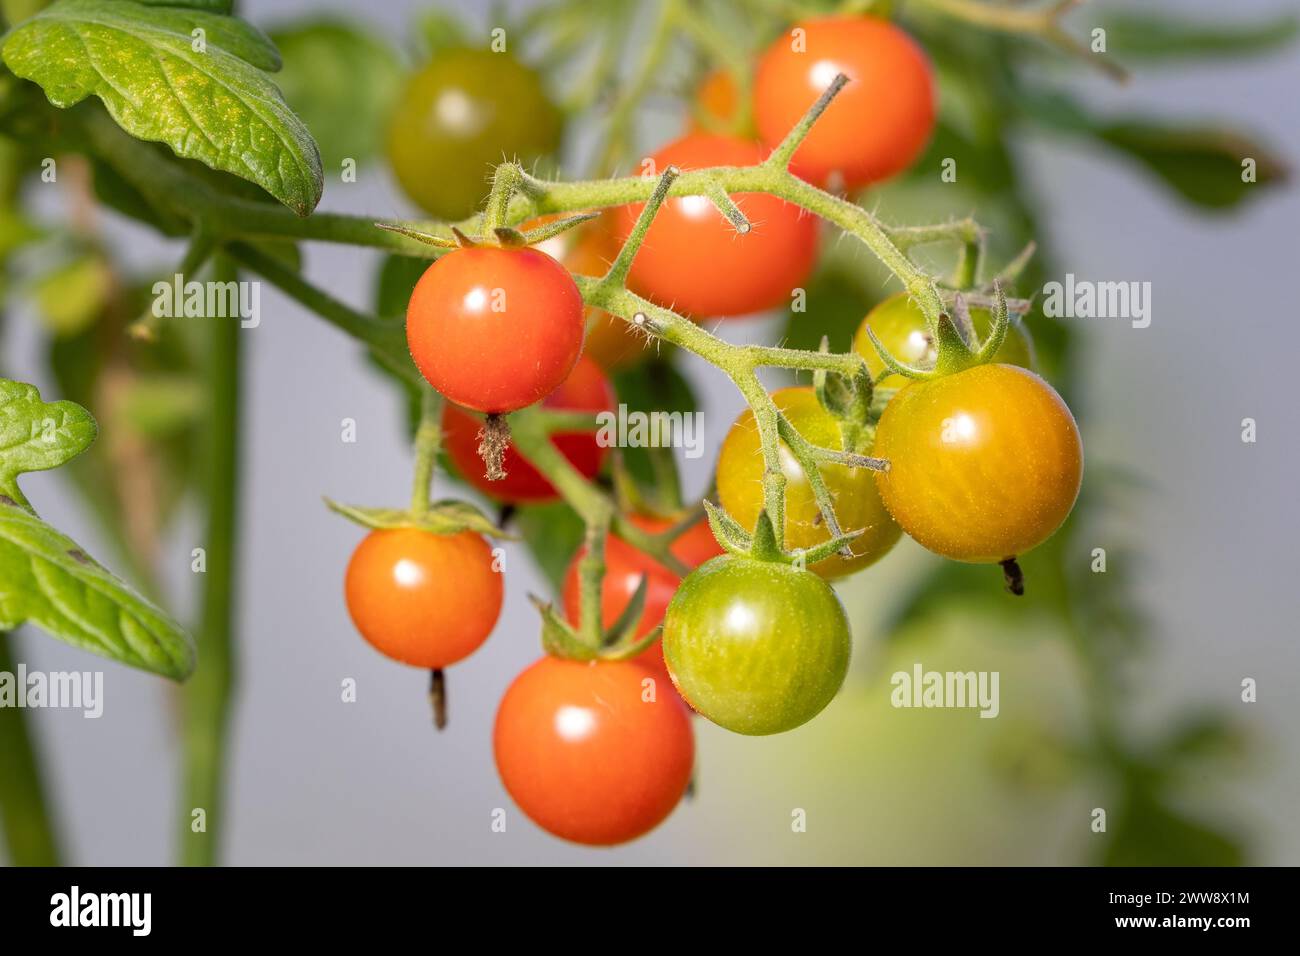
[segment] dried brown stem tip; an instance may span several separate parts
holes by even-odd
[[[485,478],[494,481],[503,479],[507,476],[503,468],[504,453],[509,442],[510,436],[509,426],[502,415],[493,413],[486,416],[483,426],[478,433],[479,444],[477,449],[485,467]]]
[[[1004,574],[1004,578],[1007,590],[1015,596],[1021,596],[1025,593],[1023,572],[1014,556],[999,562]]]
[[[432,709],[435,728],[440,731],[447,726],[447,698],[445,677],[442,669],[433,669],[431,673],[429,691],[429,697]]]

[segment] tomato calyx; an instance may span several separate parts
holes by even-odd
[[[991,362],[1005,340],[1010,323],[1010,314],[1007,300],[1000,281],[994,279],[993,286],[995,302],[988,336],[981,343],[976,335],[965,296],[956,292],[951,310],[940,313],[932,331],[937,354],[933,367],[925,368],[909,365],[896,358],[880,341],[873,329],[868,325],[865,330],[885,367],[885,374],[894,373],[911,379],[930,380],[953,374],[975,366]]]
[[[364,527],[374,530],[410,528],[441,535],[455,534],[467,530],[497,539],[517,540],[518,536],[505,531],[474,505],[468,502],[452,499],[438,501],[421,510],[359,506],[337,502],[327,497],[323,501],[330,510]]]
[[[774,527],[766,510],[760,511],[753,534],[749,533],[723,509],[705,499],[704,504],[712,531],[720,545],[731,555],[760,561],[805,567],[823,560],[837,553],[843,555],[848,552],[851,543],[863,533],[862,528],[842,533],[810,548],[787,551],[777,545]]]
[[[642,636],[637,637],[637,629],[645,608],[649,577],[642,575],[632,598],[614,623],[601,631],[599,645],[594,645],[583,638],[556,610],[553,604],[530,594],[529,598],[542,616],[542,645],[547,654],[558,658],[582,661],[609,660],[617,661],[631,659],[645,651],[661,636],[662,625],[657,626]]]
[[[450,237],[414,227],[404,222],[391,222],[379,221],[374,224],[377,228],[392,232],[437,248],[448,250],[486,246],[496,246],[502,248],[524,248],[547,241],[599,216],[600,212],[588,212],[545,222],[535,228],[524,230],[511,226],[496,226],[491,231],[491,235],[468,235],[456,225],[449,226]]]

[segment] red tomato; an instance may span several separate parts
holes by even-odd
[[[632,265],[629,286],[647,298],[695,318],[740,316],[786,304],[793,289],[801,284],[814,266],[817,243],[817,219],[794,205],[766,194],[751,193],[732,196],[751,224],[751,232],[741,236],[704,196],[673,197],[666,201],[656,217]],[[727,136],[690,133],[655,153],[653,160],[656,173],[673,164],[683,171],[713,166],[745,166],[761,161],[768,151],[757,144]],[[619,237],[626,240],[643,206],[636,204],[620,208],[618,222]]]
[[[497,500],[515,503],[544,501],[557,498],[558,494],[548,481],[511,446],[506,447],[503,462],[506,478],[492,482],[484,477],[484,465],[478,453],[480,421],[449,403],[443,408],[443,446],[461,474],[469,484]],[[557,410],[598,412],[614,410],[614,393],[600,366],[583,356],[574,367],[568,378],[543,401],[543,407]],[[608,451],[597,443],[597,431],[578,433],[559,433],[552,436],[552,442],[585,477],[594,478],[599,472]]]
[[[772,148],[782,140],[841,72],[850,80],[816,123],[795,154],[792,170],[809,181],[823,185],[835,173],[849,189],[888,178],[908,167],[924,149],[935,125],[935,100],[931,65],[923,50],[903,31],[882,19],[849,16],[807,20],[772,44],[761,58],[755,82],[755,116],[762,140]]]
[[[616,622],[635,594],[643,575],[647,580],[645,604],[637,629],[637,636],[643,636],[662,623],[664,613],[681,579],[669,569],[621,539],[611,535],[606,540],[605,554],[606,572],[602,587],[601,615],[603,627],[610,627]],[[706,519],[702,519],[676,539],[669,550],[691,570],[724,551],[713,536]],[[564,612],[569,621],[576,626],[580,623],[581,596],[579,563],[585,554],[585,548],[574,555],[566,571],[562,588]],[[651,668],[667,688],[670,684],[659,640],[634,658]],[[674,525],[672,521],[645,516],[632,516],[632,521],[647,532],[660,533]]]
[[[662,822],[678,803],[689,782],[694,762],[694,740],[687,709],[675,693],[660,692],[647,702],[647,681],[654,675],[635,661],[581,662],[544,657],[525,670],[508,689],[498,710],[493,737],[496,765],[506,790],[527,816],[544,829],[561,838],[588,845],[612,845],[638,838]]]
[[[572,277],[558,262],[539,250],[474,247],[454,250],[433,263],[416,284],[407,311],[407,338],[412,357],[426,379],[449,400],[483,413],[504,413],[530,405],[552,392],[569,374],[581,351],[584,329],[584,305]]]
[[[345,600],[356,629],[380,652],[403,663],[428,669],[443,668],[466,657],[485,641],[497,623],[503,600],[503,575],[494,568],[490,545],[479,535],[468,530],[446,536],[411,528],[372,531],[358,546],[351,559],[345,576]]]

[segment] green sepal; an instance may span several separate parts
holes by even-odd
[[[494,232],[503,245],[518,246],[531,246],[545,241],[562,234],[581,224],[598,217],[599,213],[586,213],[546,223],[539,227],[525,232],[511,227],[497,227]]]
[[[602,648],[613,648],[621,645],[634,637],[644,611],[648,585],[648,575],[642,573],[634,594],[616,620],[602,635]]]
[[[765,508],[760,513],[756,522],[750,549],[749,556],[757,560],[785,562],[789,560],[789,556],[778,547],[773,523]]]
[[[612,646],[599,655],[601,660],[625,660],[633,658],[644,652],[662,636],[663,624],[657,626],[640,638],[633,638],[624,643]]]
[[[323,499],[330,510],[362,526],[376,530],[403,528],[413,528],[437,534],[452,534],[467,530],[499,539],[517,540],[518,536],[504,531],[474,505],[460,500],[450,499],[433,503],[426,511],[415,513],[405,509],[368,507],[342,504],[327,497]]]
[[[415,228],[399,222],[386,222],[381,221],[373,223],[376,227],[442,249],[455,249],[461,245],[455,237],[446,237]]]
[[[814,564],[842,551],[863,533],[865,528],[844,533],[818,545],[799,551],[806,565]]]
[[[1003,344],[1008,333],[1010,324],[1008,304],[1001,283],[995,280],[993,288],[996,299],[996,306],[993,312],[988,336],[979,348],[974,360],[978,364],[983,364],[991,361]]]
[[[600,655],[598,650],[585,643],[573,628],[557,615],[552,604],[544,601],[535,595],[530,594],[529,599],[542,615],[542,642],[545,652],[549,655],[567,660],[589,661],[597,659]]]
[[[927,377],[934,377],[951,374],[961,371],[974,365],[976,354],[949,313],[945,311],[939,315],[936,327],[936,342],[937,356],[933,372]]]
[[[752,536],[724,510],[705,498],[703,502],[711,529],[715,538],[725,551],[734,555],[745,556],[749,554],[752,544]]]

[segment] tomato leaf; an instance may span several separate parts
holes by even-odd
[[[72,402],[44,403],[34,386],[0,378],[0,494],[27,510],[31,511],[16,482],[20,474],[57,468],[86,449],[96,438],[97,426],[89,412]]]
[[[237,19],[200,10],[145,6],[120,0],[61,0],[14,28],[5,39],[1,55],[14,74],[37,83],[56,107],[69,108],[92,94],[100,99],[118,125],[136,138],[165,143],[179,156],[194,159],[257,184],[300,215],[311,213],[321,197],[322,179],[321,159],[309,131],[289,108],[265,72],[280,68],[280,56],[263,33]]]
[[[385,40],[354,24],[331,18],[284,26],[270,34],[283,59],[283,67],[276,79],[285,99],[314,133],[325,165],[337,171],[346,158],[361,164],[373,158],[383,146],[384,126],[403,81],[398,56]]]
[[[1251,56],[1276,50],[1290,43],[1300,31],[1300,19],[1292,13],[1256,23],[1188,21],[1147,11],[1115,10],[1104,17],[1101,25],[1105,29],[1109,52],[1123,61],[1139,60],[1166,61],[1193,57],[1202,60],[1213,57]]]
[[[19,474],[58,467],[93,443],[97,426],[88,412],[71,402],[44,403],[33,386],[0,379],[0,630],[10,630],[28,621],[70,644],[133,666],[177,679],[186,678],[194,666],[194,650],[189,636],[176,622],[88,556],[75,542],[38,518],[17,487]]]
[[[1235,131],[1213,125],[1176,127],[1145,120],[1132,120],[1103,125],[1096,130],[1097,138],[1137,160],[1184,198],[1202,207],[1220,209],[1235,206],[1255,189],[1284,179],[1287,172],[1285,165],[1271,150]],[[1243,162],[1253,159],[1255,166],[1254,182],[1243,179]]]

